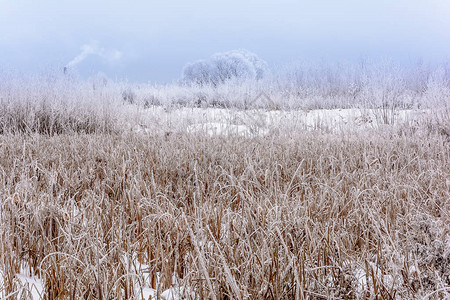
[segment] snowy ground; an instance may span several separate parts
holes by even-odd
[[[16,281],[17,290],[7,296],[3,290],[3,275],[0,271],[0,299],[28,299],[30,298],[34,300],[44,299],[44,286],[43,281],[36,276],[31,275],[28,268],[26,266],[22,266],[20,273],[16,275],[15,281]]]
[[[251,137],[268,135],[267,134],[284,130],[318,130],[326,132],[336,132],[370,129],[376,129],[387,125],[398,124],[415,124],[432,112],[425,110],[349,109],[315,110],[294,110],[288,111],[274,110],[270,111],[264,110],[244,110],[209,108],[179,108],[169,109],[161,107],[152,107],[148,109],[140,109],[129,113],[131,117],[126,120],[133,131],[147,133],[159,132],[164,133],[180,132],[197,133],[204,133],[210,135],[230,135]]]
[[[132,265],[137,266],[133,273],[137,275],[132,277],[140,279],[134,281],[135,290],[136,294],[143,299],[154,299],[173,300],[184,299],[188,297],[195,299],[195,293],[188,289],[177,285],[177,279],[173,278],[173,286],[163,291],[159,291],[150,287],[150,280],[149,275],[144,271],[149,269],[149,266],[140,264],[136,260]],[[36,276],[30,275],[27,267],[23,267],[20,273],[16,275],[17,290],[7,296],[2,289],[3,285],[3,276],[0,276],[0,299],[28,299],[37,300],[44,299],[44,282]],[[157,281],[157,287],[159,284],[157,279]]]

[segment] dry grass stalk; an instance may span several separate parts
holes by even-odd
[[[4,286],[0,293],[5,296],[17,290],[16,275],[24,264],[44,280],[46,298],[51,299],[138,299],[144,281],[161,292],[171,286],[174,277],[180,286],[192,289],[199,299],[213,298],[222,299],[245,297],[261,299],[352,299],[366,297],[374,299],[425,297],[438,299],[447,295],[450,281],[449,227],[450,195],[446,181],[450,176],[450,147],[446,137],[437,133],[403,132],[390,131],[383,133],[365,133],[340,136],[316,133],[295,133],[289,138],[282,136],[248,139],[233,137],[207,137],[199,135],[153,136],[101,134],[95,135],[74,134],[53,136],[33,135],[0,135],[0,157],[1,239],[0,268]],[[364,284],[357,275],[359,271],[364,272]]]

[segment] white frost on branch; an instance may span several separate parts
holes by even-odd
[[[266,62],[253,53],[246,50],[234,50],[229,52],[217,53],[207,60],[199,60],[193,63],[189,63],[183,68],[182,81],[187,84],[210,85],[216,86],[230,80],[243,79],[253,79],[258,80],[263,78],[268,73],[268,66]]]

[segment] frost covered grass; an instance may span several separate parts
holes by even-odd
[[[378,82],[375,75],[366,76],[354,99],[343,92],[350,82],[332,79],[352,77],[336,73],[314,79],[314,70],[287,86],[288,81],[231,82],[216,87],[176,85],[156,86],[115,83],[101,76],[82,81],[72,76],[46,76],[27,78],[3,73],[0,90],[0,298],[89,299],[282,299],[443,299],[450,296],[450,129],[449,84],[446,68],[442,66],[423,77],[413,76],[415,84],[405,74]],[[394,72],[389,68],[380,74]]]
[[[358,123],[395,124],[404,111],[440,110],[448,113],[450,98],[450,64],[440,64],[432,67],[421,64],[410,67],[402,67],[389,62],[379,63],[366,62],[359,64],[297,64],[257,79],[230,79],[220,84],[173,83],[164,85],[132,84],[125,82],[115,82],[101,73],[84,81],[74,74],[50,71],[39,76],[19,74],[6,70],[0,70],[0,134],[11,133],[36,133],[50,135],[68,133],[107,133],[123,131],[141,125],[150,126],[141,122],[149,111],[161,110],[165,113],[174,111],[201,108],[246,111],[255,116],[252,121],[231,119],[230,125],[263,126],[272,126],[270,118],[277,112],[307,112],[314,110],[304,121],[306,127],[336,127],[332,124],[322,124],[322,113],[316,110],[332,110],[343,109],[360,111],[352,120],[346,119],[347,124],[360,116]],[[270,111],[269,120],[261,115],[261,111]],[[171,121],[170,116],[165,119]]]
[[[437,131],[393,129],[386,131],[374,131],[341,135],[312,132],[291,132],[290,136],[278,135],[250,138],[180,133],[171,135],[133,134],[0,135],[1,201],[1,237],[0,266],[3,282],[0,292],[3,297],[17,291],[21,285],[20,271],[26,266],[43,281],[46,298],[141,299],[142,295],[166,296],[184,291],[184,297],[199,298],[317,299],[346,298],[408,299],[429,296],[432,300],[449,297],[450,243],[450,156],[449,137]]]
[[[381,109],[387,113],[394,110],[417,108],[431,108],[439,105],[450,98],[450,64],[444,63],[432,66],[421,63],[407,67],[398,65],[391,61],[377,62],[364,61],[359,64],[349,63],[295,63],[288,67],[280,68],[258,80],[253,80],[244,78],[227,80],[225,84],[207,84],[129,85],[130,91],[133,91],[134,102],[150,105],[162,105],[168,107],[214,107],[248,109],[265,108],[273,110],[282,109],[286,110],[295,109],[375,108]]]
[[[120,108],[123,99],[118,91],[119,85],[106,87],[107,82],[97,78],[87,81],[83,81],[71,76],[64,76],[50,72],[42,76],[20,74],[5,71],[0,73],[0,134],[15,134],[20,133],[31,134],[35,133],[49,135],[68,133],[111,133],[120,129],[120,115],[124,115]]]

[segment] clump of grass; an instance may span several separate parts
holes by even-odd
[[[67,133],[111,133],[119,130],[117,110],[121,104],[120,96],[113,90],[94,88],[90,87],[89,83],[69,77],[47,75],[40,77],[27,77],[20,79],[5,79],[0,85],[0,134],[38,134],[51,135]]]
[[[9,105],[11,104],[1,103],[0,112],[0,134],[19,134],[23,133],[30,134],[38,134],[51,135],[67,133],[83,133],[87,134],[98,133],[110,133],[114,131],[114,121],[98,114],[95,110],[88,110],[81,108],[73,109],[55,109],[44,103],[24,103]]]
[[[436,132],[403,131],[401,135],[393,131],[336,135],[303,132],[249,139],[234,137],[210,137],[184,134],[164,135],[145,135],[63,134],[54,136],[32,135],[0,136],[0,169],[1,237],[0,268],[4,283],[3,296],[16,290],[15,275],[24,264],[44,280],[46,298],[140,299],[143,283],[161,292],[171,286],[175,279],[178,286],[194,291],[197,298],[235,299],[349,299],[362,298],[383,299],[424,297],[437,298],[448,296],[448,272],[449,208],[450,149],[448,139]]]

